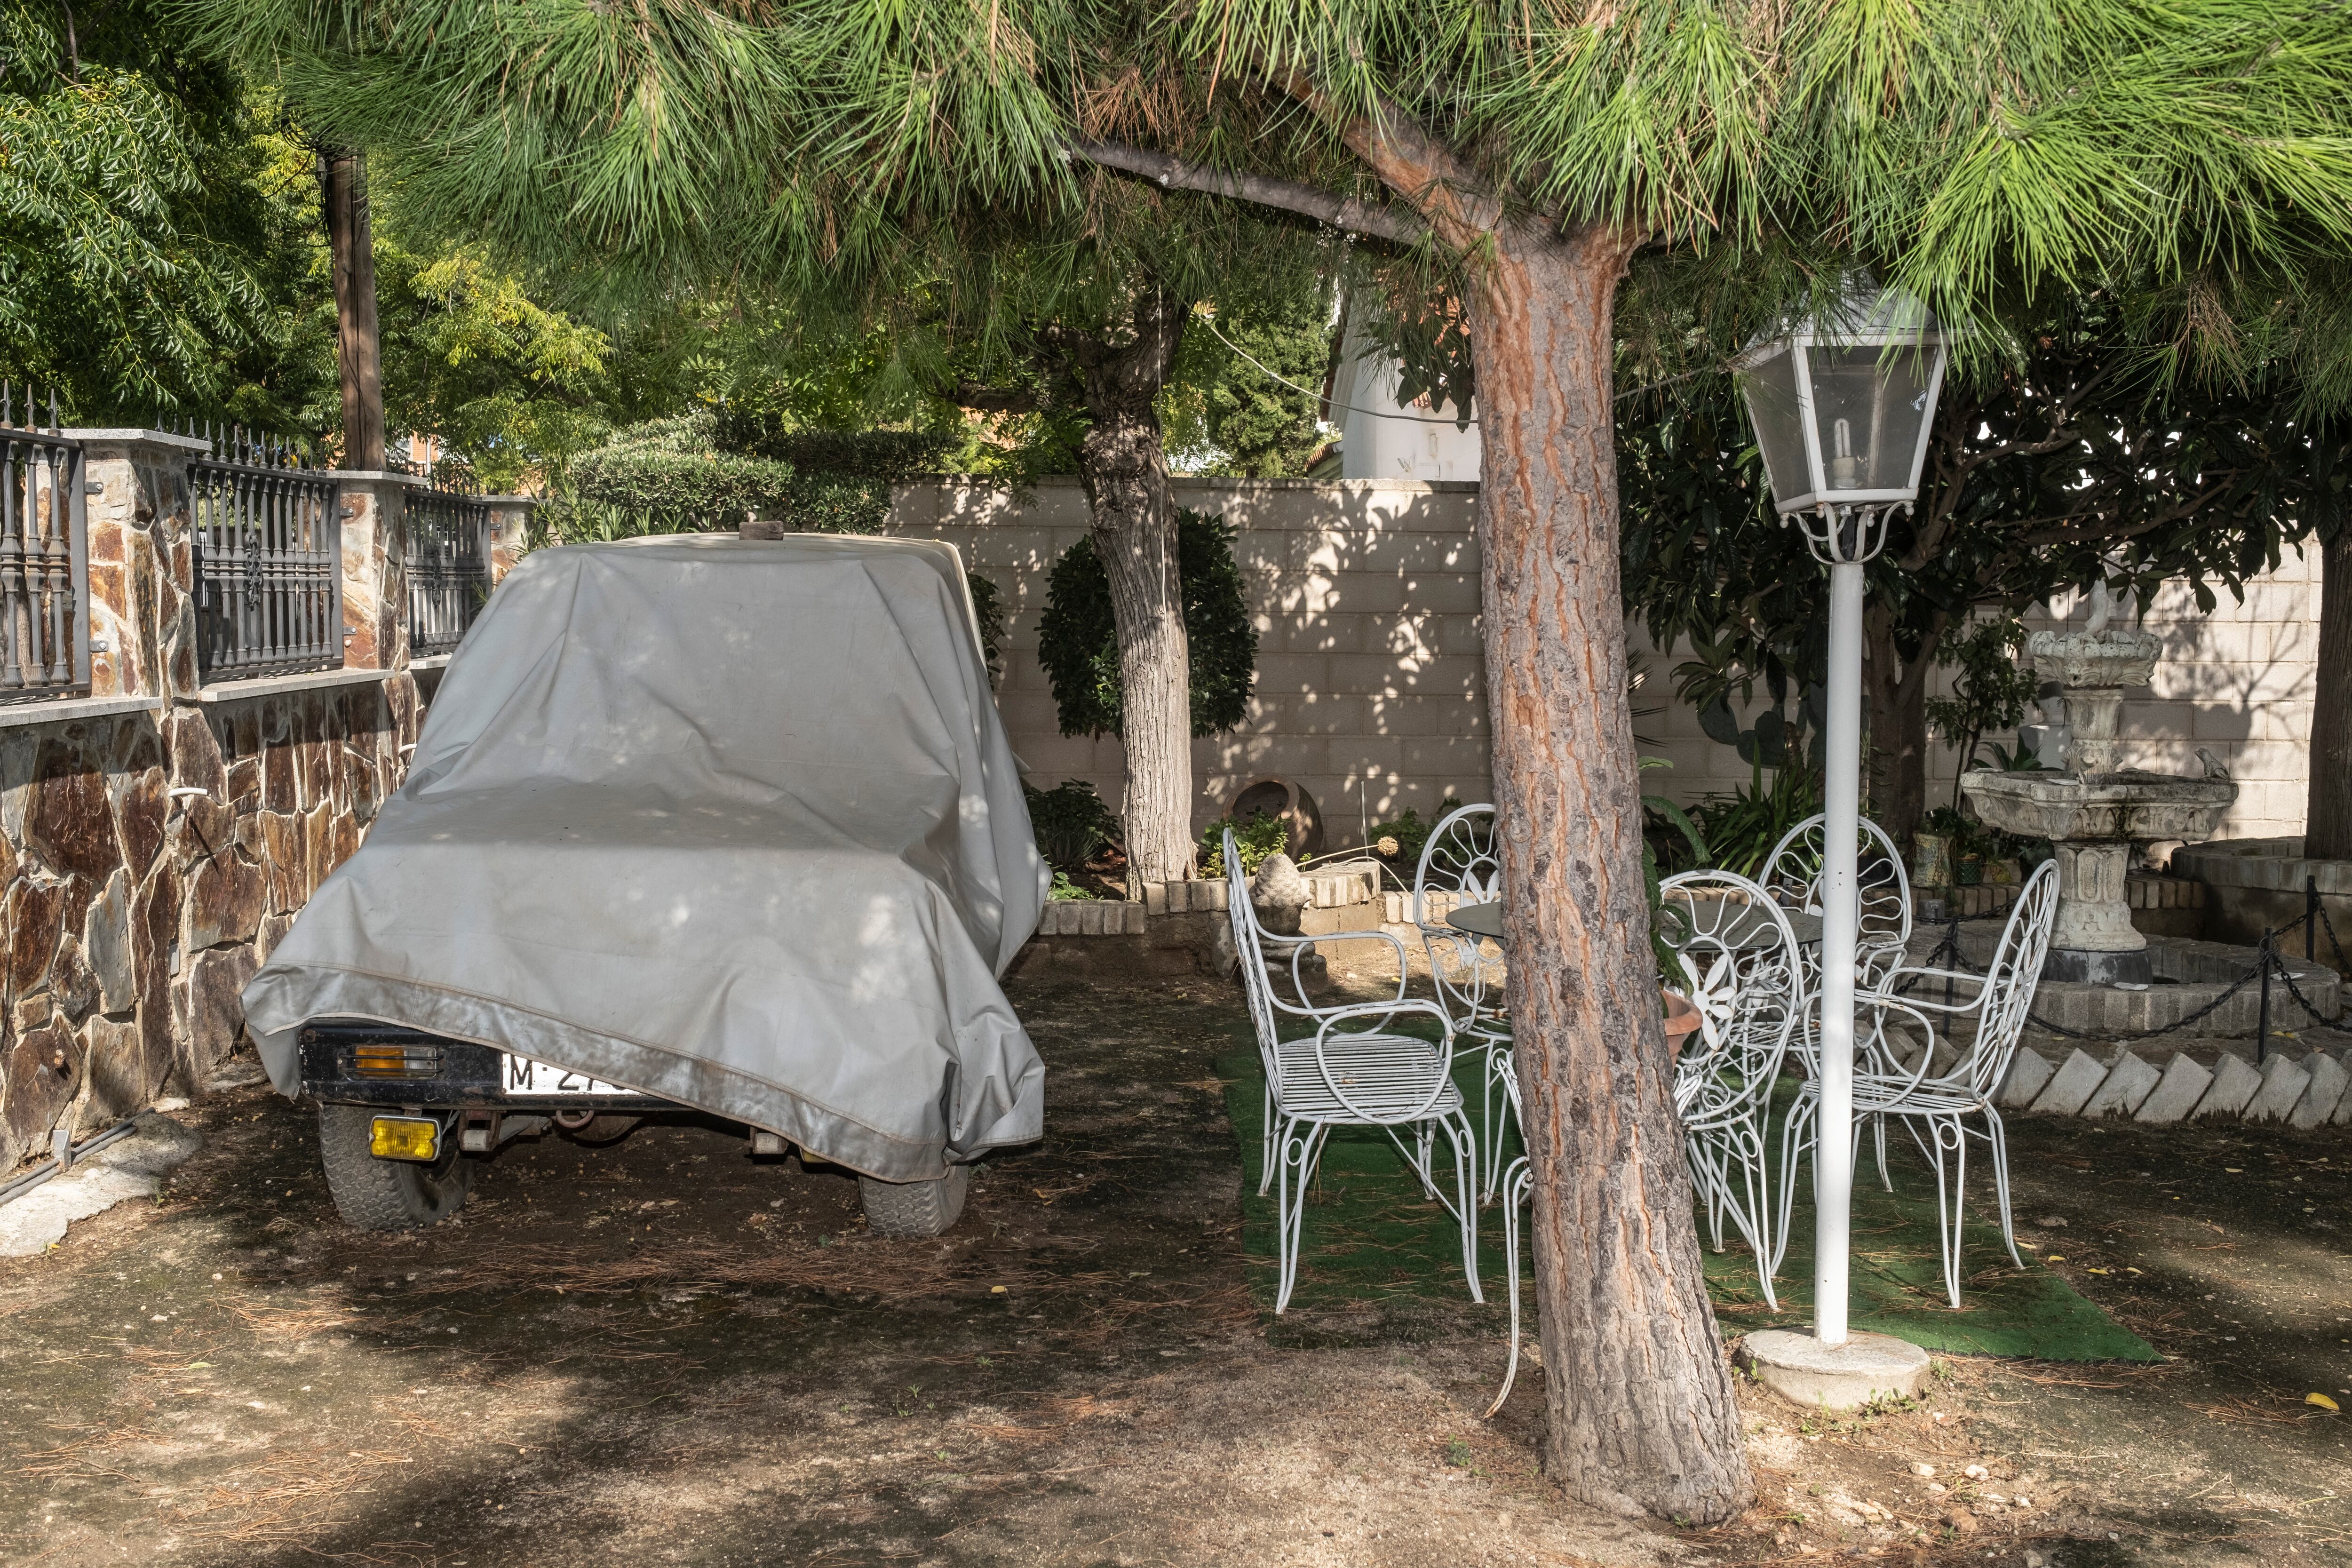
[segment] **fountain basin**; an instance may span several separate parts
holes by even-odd
[[[2059,906],[2042,974],[2046,980],[2077,984],[2147,985],[2154,977],[2145,937],[2132,923],[2126,880],[2132,844],[2163,838],[2206,839],[2237,795],[2237,784],[2226,779],[2188,778],[2136,771],[2086,773],[1977,770],[1963,774],[1961,786],[1985,822],[2015,835],[2051,838],[2059,868]]]
[[[2068,689],[2143,687],[2150,685],[2154,666],[2161,653],[2161,640],[2153,633],[2113,627],[2095,632],[2039,631],[2030,637],[2026,649],[2038,677]]]
[[[2042,771],[2007,772],[1975,768],[1964,774],[1959,784],[1985,822],[2016,835],[2053,840],[2116,840],[2143,843],[2170,837],[2196,843],[2210,837],[2221,816],[2237,797],[2238,786],[2230,780],[2183,777],[2134,770],[2087,775]]]

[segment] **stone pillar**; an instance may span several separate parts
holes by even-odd
[[[2134,927],[2127,900],[2127,874],[2132,845],[2129,841],[2056,842],[2060,901],[2044,968],[2045,976],[2053,980],[2105,984],[2120,982],[2146,984],[2152,980],[2146,937]]]
[[[540,504],[540,498],[525,496],[498,496],[487,498],[490,514],[489,568],[491,584],[494,587],[519,561],[527,547],[530,520],[533,510]]]
[[[406,493],[427,485],[423,478],[383,471],[333,470],[327,476],[340,484],[343,615],[347,633],[343,664],[346,668],[405,669],[409,663],[404,528]]]
[[[67,431],[85,447],[88,537],[92,697],[193,696],[197,687],[192,514],[186,465],[210,449],[203,439],[152,429],[81,429]]]

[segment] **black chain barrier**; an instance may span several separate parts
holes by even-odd
[[[2336,1028],[2352,1021],[2352,1010],[2340,1010],[2334,1018],[2322,1012],[2303,992],[2276,948],[2279,941],[2316,916],[2336,953],[2339,969],[2347,967],[2345,950],[2326,910],[2315,897],[2310,900],[2304,914],[2286,926],[2265,933],[2256,964],[2235,979],[2211,1001],[2172,1023],[2147,1031],[2075,1030],[2029,1013],[2028,1021],[2037,1030],[2063,1038],[2121,1044],[2137,1043],[2179,1033],[2208,1017],[2248,986],[2275,973],[2312,1020]],[[1954,916],[1945,922],[1945,934],[1926,960],[1927,968],[1948,968],[1973,976],[1984,975],[1962,957],[1958,938],[1963,923],[2007,919],[2010,910],[2003,907],[1974,915]],[[2265,984],[2264,1006],[2257,1032],[2257,1061],[2264,1056],[2269,1034],[2267,988]],[[1896,994],[1907,994],[1917,983],[1916,978],[1897,988]],[[1950,1002],[1950,984],[1948,980],[1946,1002]]]

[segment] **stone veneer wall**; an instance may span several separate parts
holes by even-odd
[[[152,431],[76,432],[85,440],[92,614],[93,692],[86,699],[0,707],[0,903],[6,932],[0,1012],[0,1172],[46,1147],[58,1126],[79,1131],[142,1108],[165,1090],[194,1094],[244,1027],[237,993],[320,882],[355,850],[380,802],[397,785],[421,716],[408,663],[399,532],[405,480],[391,475],[341,475],[347,668],[314,675],[200,686],[196,665],[186,462],[201,444]]]

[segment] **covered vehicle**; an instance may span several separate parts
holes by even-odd
[[[1049,883],[996,708],[961,562],[946,543],[811,535],[768,541],[688,534],[536,552],[507,576],[445,671],[404,784],[383,805],[361,850],[324,882],[244,994],[248,1026],[277,1088],[320,1101],[323,1157],[338,1204],[352,1222],[382,1228],[435,1222],[462,1202],[475,1156],[546,1121],[683,1107],[752,1129],[754,1148],[782,1154],[787,1143],[861,1173],[877,1228],[923,1232],[953,1221],[966,1163],[984,1150],[1041,1136],[1044,1068],[998,981],[1038,921]]]

